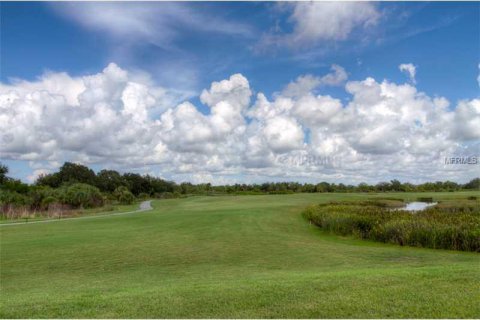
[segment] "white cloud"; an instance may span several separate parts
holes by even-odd
[[[251,92],[248,81],[245,77],[240,74],[235,74],[231,76],[229,80],[223,80],[219,82],[213,82],[209,91],[204,89],[200,97],[202,103],[209,105],[211,107],[215,106],[218,102],[224,101],[236,107],[239,111],[247,107],[250,101]]]
[[[264,35],[260,43],[260,48],[272,46],[287,46],[293,48],[308,46],[312,46],[321,43],[343,41],[347,39],[356,31],[364,31],[378,24],[381,14],[377,8],[375,3],[367,2],[348,2],[342,1],[336,2],[332,1],[328,2],[324,1],[300,1],[287,4],[287,8],[291,8],[291,14],[288,20],[292,25],[293,29],[290,33],[268,33]]]
[[[316,127],[316,126],[328,123],[334,116],[342,110],[342,104],[340,100],[333,98],[329,96],[321,96],[305,95],[296,102],[294,107],[293,114],[299,118],[302,122],[306,124],[310,127]]]
[[[380,15],[373,3],[363,2],[298,2],[295,5],[291,19],[295,24],[292,42],[301,43],[309,41],[328,40],[345,40],[355,27],[363,28],[376,24]]]
[[[415,80],[416,72],[416,67],[411,63],[407,63],[409,64],[400,64],[399,66],[399,70],[405,73],[409,76],[410,81],[414,84],[416,84],[416,78]]]
[[[279,116],[268,119],[263,130],[263,134],[269,147],[275,152],[279,153],[283,153],[301,148],[303,143],[304,135],[301,127],[296,120],[290,117]]]
[[[480,64],[478,64],[479,71],[479,75],[477,77],[477,82],[480,88]]]
[[[321,86],[337,86],[342,84],[348,79],[348,75],[344,68],[338,65],[333,64],[331,67],[332,72],[322,77],[318,77],[311,75],[305,75],[298,77],[295,81],[291,82],[286,86],[282,92],[282,95],[288,97],[299,97],[311,92],[315,89]]]
[[[469,101],[467,100],[460,101],[456,109],[454,123],[454,129],[452,133],[454,138],[460,141],[467,141],[480,140],[480,99],[474,99]]]
[[[0,146],[0,150],[3,156],[7,158],[30,160],[56,160],[69,152],[91,162],[106,160],[125,161],[125,157],[136,155],[141,146],[132,144],[132,142],[145,143],[148,148],[152,140],[150,129],[141,123],[147,119],[148,110],[155,105],[158,92],[155,87],[150,87],[131,81],[127,72],[114,64],[110,64],[101,73],[81,78],[71,77],[69,81],[65,81],[65,75],[59,76],[53,73],[46,74],[35,83],[21,82],[0,86],[0,117],[2,121],[2,133],[6,142]],[[51,81],[57,81],[56,90],[50,90]],[[71,97],[72,92],[76,92],[76,98]],[[57,90],[62,87],[63,93]]]
[[[339,98],[314,92],[318,85],[310,85],[302,77],[282,92],[278,93],[270,100],[260,91],[251,102],[252,89],[247,79],[242,74],[235,74],[225,80],[215,82],[201,94],[200,100],[210,108],[204,114],[190,102],[164,104],[170,90],[157,86],[147,77],[140,77],[111,63],[100,73],[83,77],[73,77],[65,73],[49,72],[31,82],[19,80],[0,85],[0,153],[4,159],[29,161],[33,171],[28,179],[33,180],[47,167],[50,171],[66,160],[130,170],[143,170],[180,181],[205,177],[209,182],[240,181],[255,182],[286,179],[308,181],[325,180],[352,183],[364,181],[371,182],[393,178],[415,181],[438,179],[467,180],[475,175],[475,167],[445,167],[442,157],[460,154],[480,154],[480,99],[463,100],[451,109],[446,98],[429,96],[417,90],[413,84],[400,84],[368,78],[360,81],[348,81],[344,87],[351,97],[345,105]],[[317,84],[336,84],[347,80],[340,66],[330,76],[312,77]],[[319,157],[336,157],[343,166],[337,167],[318,162]]]

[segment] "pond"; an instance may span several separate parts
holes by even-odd
[[[428,207],[433,206],[437,204],[437,202],[422,202],[418,201],[416,202],[412,202],[408,203],[403,207],[396,209],[399,210],[416,211],[420,211],[425,209]]]

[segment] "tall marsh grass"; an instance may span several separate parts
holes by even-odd
[[[342,235],[353,235],[363,239],[368,239],[388,243],[410,246],[480,252],[480,201],[466,201],[442,202],[437,205],[418,212],[390,209],[401,204],[399,201],[395,206],[395,201],[364,201],[362,202],[350,202],[330,203],[311,206],[304,210],[303,214],[308,220],[325,230]]]

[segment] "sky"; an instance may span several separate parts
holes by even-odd
[[[85,164],[98,171],[104,168],[149,174],[178,182],[225,184],[274,181],[374,183],[396,179],[418,183],[427,181],[448,180],[464,182],[480,175],[480,164],[445,164],[445,157],[480,157],[480,3],[475,2],[67,2],[0,2],[0,161],[10,167],[10,176],[32,183],[39,175],[55,171],[66,161]]]

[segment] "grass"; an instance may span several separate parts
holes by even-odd
[[[0,317],[5,318],[270,318],[352,318],[480,318],[480,255],[475,253],[404,247],[327,234],[304,220],[300,212],[310,203],[381,198],[383,194],[294,194],[286,195],[199,197],[153,201],[154,210],[127,215],[39,224],[0,227],[1,244],[0,263],[1,296]],[[478,191],[457,193],[405,194],[388,194],[394,198],[415,200],[420,196],[453,200],[478,195]]]

